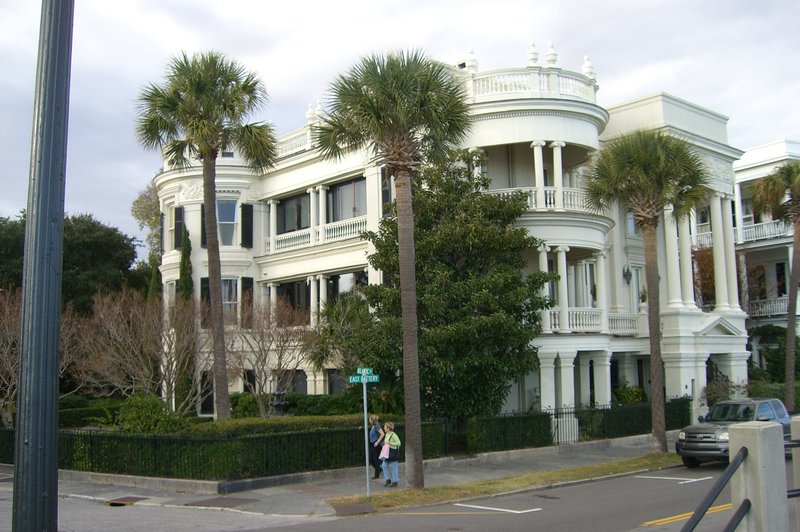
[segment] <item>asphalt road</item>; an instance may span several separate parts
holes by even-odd
[[[589,530],[593,532],[652,531],[678,531],[686,521],[686,514],[691,513],[725,468],[723,464],[708,464],[696,469],[674,468],[655,473],[645,473],[550,489],[510,494],[467,501],[461,503],[406,509],[393,513],[339,519],[324,524],[325,530],[398,532],[417,531],[529,531],[533,530],[564,531]],[[729,508],[730,491],[725,489],[697,530],[721,530],[734,512]],[[278,528],[282,530],[305,531],[318,530],[318,526],[301,525]],[[787,462],[787,473],[791,479],[791,462]]]

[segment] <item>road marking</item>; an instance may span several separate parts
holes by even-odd
[[[692,512],[676,515],[646,522],[640,526],[645,527],[664,525],[687,520],[694,514]],[[732,503],[729,503],[709,508],[705,515],[732,509]]]
[[[690,479],[675,477],[668,477],[646,476],[636,476],[634,478],[663,480],[680,481],[679,484],[685,484],[697,482],[707,480],[714,478],[710,476],[694,479]]]
[[[533,512],[541,511],[543,508],[535,508],[526,510],[522,510],[518,511],[509,509],[498,508],[464,504],[458,503],[454,503],[455,506],[493,511],[504,512],[515,514],[523,514]]]

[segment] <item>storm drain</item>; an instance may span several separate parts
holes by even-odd
[[[132,505],[139,501],[148,499],[146,497],[126,496],[128,497],[123,497],[105,501],[106,505],[113,507],[119,507]]]

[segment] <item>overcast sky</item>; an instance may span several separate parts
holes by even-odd
[[[66,209],[69,214],[88,213],[132,236],[143,237],[130,213],[130,204],[162,166],[158,154],[138,147],[134,132],[136,98],[146,82],[161,82],[169,59],[177,53],[217,49],[259,74],[270,94],[270,105],[252,120],[272,120],[279,135],[303,126],[307,107],[324,97],[329,82],[367,52],[420,48],[434,58],[449,63],[460,62],[473,50],[481,70],[524,66],[529,42],[535,42],[543,64],[548,42],[555,43],[559,67],[580,72],[584,54],[591,57],[600,87],[597,103],[608,106],[661,90],[729,116],[729,143],[740,150],[787,138],[800,139],[800,3],[796,0],[606,0],[514,1],[500,0],[306,1],[272,2],[252,0],[75,0],[66,194]],[[27,205],[34,81],[41,5],[37,0],[0,0],[0,216],[14,216]]]

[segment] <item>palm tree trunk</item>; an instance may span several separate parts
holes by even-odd
[[[646,225],[643,228],[643,237],[645,256],[645,274],[648,296],[648,320],[650,351],[651,403],[652,433],[656,449],[661,452],[668,452],[665,424],[664,370],[661,352],[660,300],[656,230],[658,226]]]
[[[399,255],[399,266],[403,338],[403,374],[405,409],[406,481],[409,488],[422,489],[424,485],[422,455],[421,418],[417,326],[417,303],[415,269],[415,252],[411,184],[411,176],[408,168],[397,171],[395,185],[396,197]]]
[[[796,322],[798,287],[800,280],[800,220],[794,222],[793,252],[788,293],[788,305],[787,312],[788,316],[786,336],[785,371],[785,393],[784,402],[787,409],[791,412],[796,411],[795,390],[796,332]]]
[[[210,328],[212,336],[214,399],[216,419],[229,419],[231,414],[228,387],[227,363],[225,348],[221,280],[221,269],[217,223],[215,179],[216,169],[216,160],[212,156],[208,156],[203,159],[203,174],[205,227],[208,258]]]

